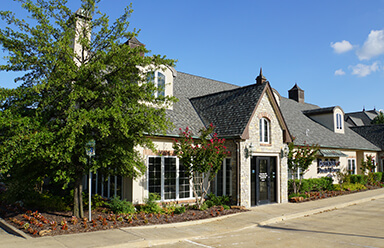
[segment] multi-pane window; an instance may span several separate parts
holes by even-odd
[[[343,128],[342,121],[342,115],[338,113],[336,115],[336,128],[340,130]]]
[[[149,193],[156,193],[160,195],[162,200],[171,200],[187,198],[191,198],[191,190],[190,185],[189,178],[186,173],[184,167],[179,161],[176,157],[148,157],[148,189]]]
[[[158,97],[159,96],[165,96],[165,75],[162,73],[157,71],[155,72],[149,72],[147,75],[147,81],[150,82],[154,83],[154,84],[157,88],[157,92],[154,93],[154,96]]]
[[[288,179],[299,179],[304,177],[301,174],[301,169],[299,168],[296,169],[298,170],[293,171],[289,169],[288,170]]]
[[[348,173],[351,174],[356,174],[356,163],[355,159],[348,159]]]
[[[259,124],[259,128],[260,142],[263,143],[270,143],[270,124],[269,120],[265,118],[261,118]]]
[[[122,176],[105,176],[101,173],[97,172],[95,173],[91,173],[91,193],[92,195],[97,194],[104,197],[109,198],[115,197],[118,196],[121,198],[123,197],[122,192],[123,184],[123,180]],[[86,175],[84,179],[84,190],[88,191],[88,176],[90,175]]]
[[[231,175],[231,171],[230,158],[227,158],[223,160],[223,164],[221,169],[218,172],[216,176],[215,183],[215,192],[217,196],[230,195],[231,195],[231,182],[232,184]]]

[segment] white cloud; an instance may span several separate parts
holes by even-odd
[[[338,76],[345,75],[345,72],[341,69],[339,69],[335,71],[334,75]]]
[[[350,69],[352,69],[352,75],[356,75],[360,77],[364,77],[378,70],[379,70],[379,63],[377,62],[375,62],[371,65],[358,64],[354,66],[349,66]]]
[[[340,42],[334,42],[336,43],[331,42],[330,46],[333,48],[335,53],[343,53],[352,50],[353,48],[352,44],[348,41],[344,40]]]
[[[379,55],[384,54],[384,30],[371,30],[370,34],[369,34],[367,39],[361,49],[357,51],[357,55],[360,60],[367,60],[371,59],[371,58]]]

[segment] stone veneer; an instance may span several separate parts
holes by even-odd
[[[241,205],[248,208],[251,207],[251,179],[250,174],[251,156],[259,156],[276,157],[277,165],[277,201],[280,203],[288,201],[287,184],[287,178],[288,174],[287,165],[287,158],[285,157],[281,158],[281,151],[285,149],[287,145],[283,143],[283,132],[274,110],[270,102],[268,94],[264,94],[257,108],[249,125],[249,139],[242,141],[240,145],[240,185]],[[266,118],[270,121],[270,144],[260,144],[259,131],[259,119],[263,117]],[[252,142],[253,147],[252,152],[249,151],[249,147]]]

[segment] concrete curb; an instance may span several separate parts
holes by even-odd
[[[233,213],[235,214],[230,214],[212,218],[198,220],[194,220],[185,222],[181,222],[165,224],[153,225],[144,226],[128,227],[124,227],[118,229],[125,230],[130,230],[147,229],[168,228],[177,227],[181,227],[190,226],[208,223],[212,222],[217,221],[238,215],[243,213]]]
[[[259,223],[259,226],[263,226],[272,224],[277,223],[282,221],[294,219],[311,215],[328,211],[330,211],[343,208],[354,205],[382,198],[384,198],[384,194],[382,195],[378,195],[370,197],[368,197],[357,200],[329,206],[328,207],[324,207],[302,212],[289,215],[276,217]]]
[[[14,235],[17,236],[21,237],[25,239],[32,239],[28,235],[14,227],[6,222],[4,219],[0,218],[0,227],[2,228],[9,233]]]

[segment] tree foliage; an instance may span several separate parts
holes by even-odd
[[[293,180],[293,185],[294,193],[297,194],[300,190],[301,181],[303,177],[303,176],[307,171],[309,167],[316,158],[317,153],[319,149],[318,145],[314,145],[310,146],[307,144],[295,146],[294,142],[292,142],[288,144],[289,151],[288,154],[288,169],[290,170],[292,174],[297,173],[298,170],[300,172],[299,179],[299,185],[296,184],[296,180]]]
[[[383,112],[380,111],[378,115],[372,120],[371,124],[384,124],[384,116]]]
[[[225,145],[224,146],[225,139],[219,139],[214,131],[214,127],[211,123],[208,127],[200,130],[200,134],[198,139],[194,139],[191,131],[190,131],[188,127],[183,131],[180,127],[180,139],[174,141],[173,147],[184,168],[192,183],[193,192],[196,199],[197,206],[200,208],[203,203],[204,199],[207,194],[210,187],[210,183],[215,177],[221,168],[224,158],[230,154]]]
[[[14,89],[0,88],[0,173],[8,173],[12,178],[12,171],[21,168],[35,169],[41,178],[45,176],[75,184],[74,211],[75,216],[82,216],[81,179],[90,170],[98,170],[106,175],[113,174],[134,177],[141,175],[145,170],[143,162],[135,147],[140,146],[154,149],[153,144],[148,136],[165,132],[170,124],[165,115],[165,107],[175,101],[173,97],[152,94],[158,89],[153,82],[146,82],[146,75],[142,68],[160,69],[166,66],[173,66],[174,61],[159,55],[142,56],[148,52],[144,46],[131,47],[125,41],[138,35],[136,31],[128,31],[129,24],[128,19],[132,11],[129,5],[124,11],[122,15],[111,24],[107,15],[97,11],[98,0],[82,0],[82,10],[75,13],[66,6],[66,0],[44,0],[34,1],[25,0],[19,1],[31,20],[27,21],[16,18],[15,14],[9,11],[0,11],[1,18],[8,26],[0,31],[0,44],[7,53],[6,64],[0,66],[2,71],[20,71],[25,74],[14,81],[21,81],[22,85]],[[85,151],[85,144],[92,139],[96,140],[96,156],[94,162],[88,167]]]
[[[374,160],[374,156],[370,155],[366,155],[366,159],[362,158],[361,162],[361,166],[360,169],[362,174],[365,175],[367,172],[368,174],[368,183],[370,184],[374,184],[375,182],[374,178],[374,174],[376,166]]]

